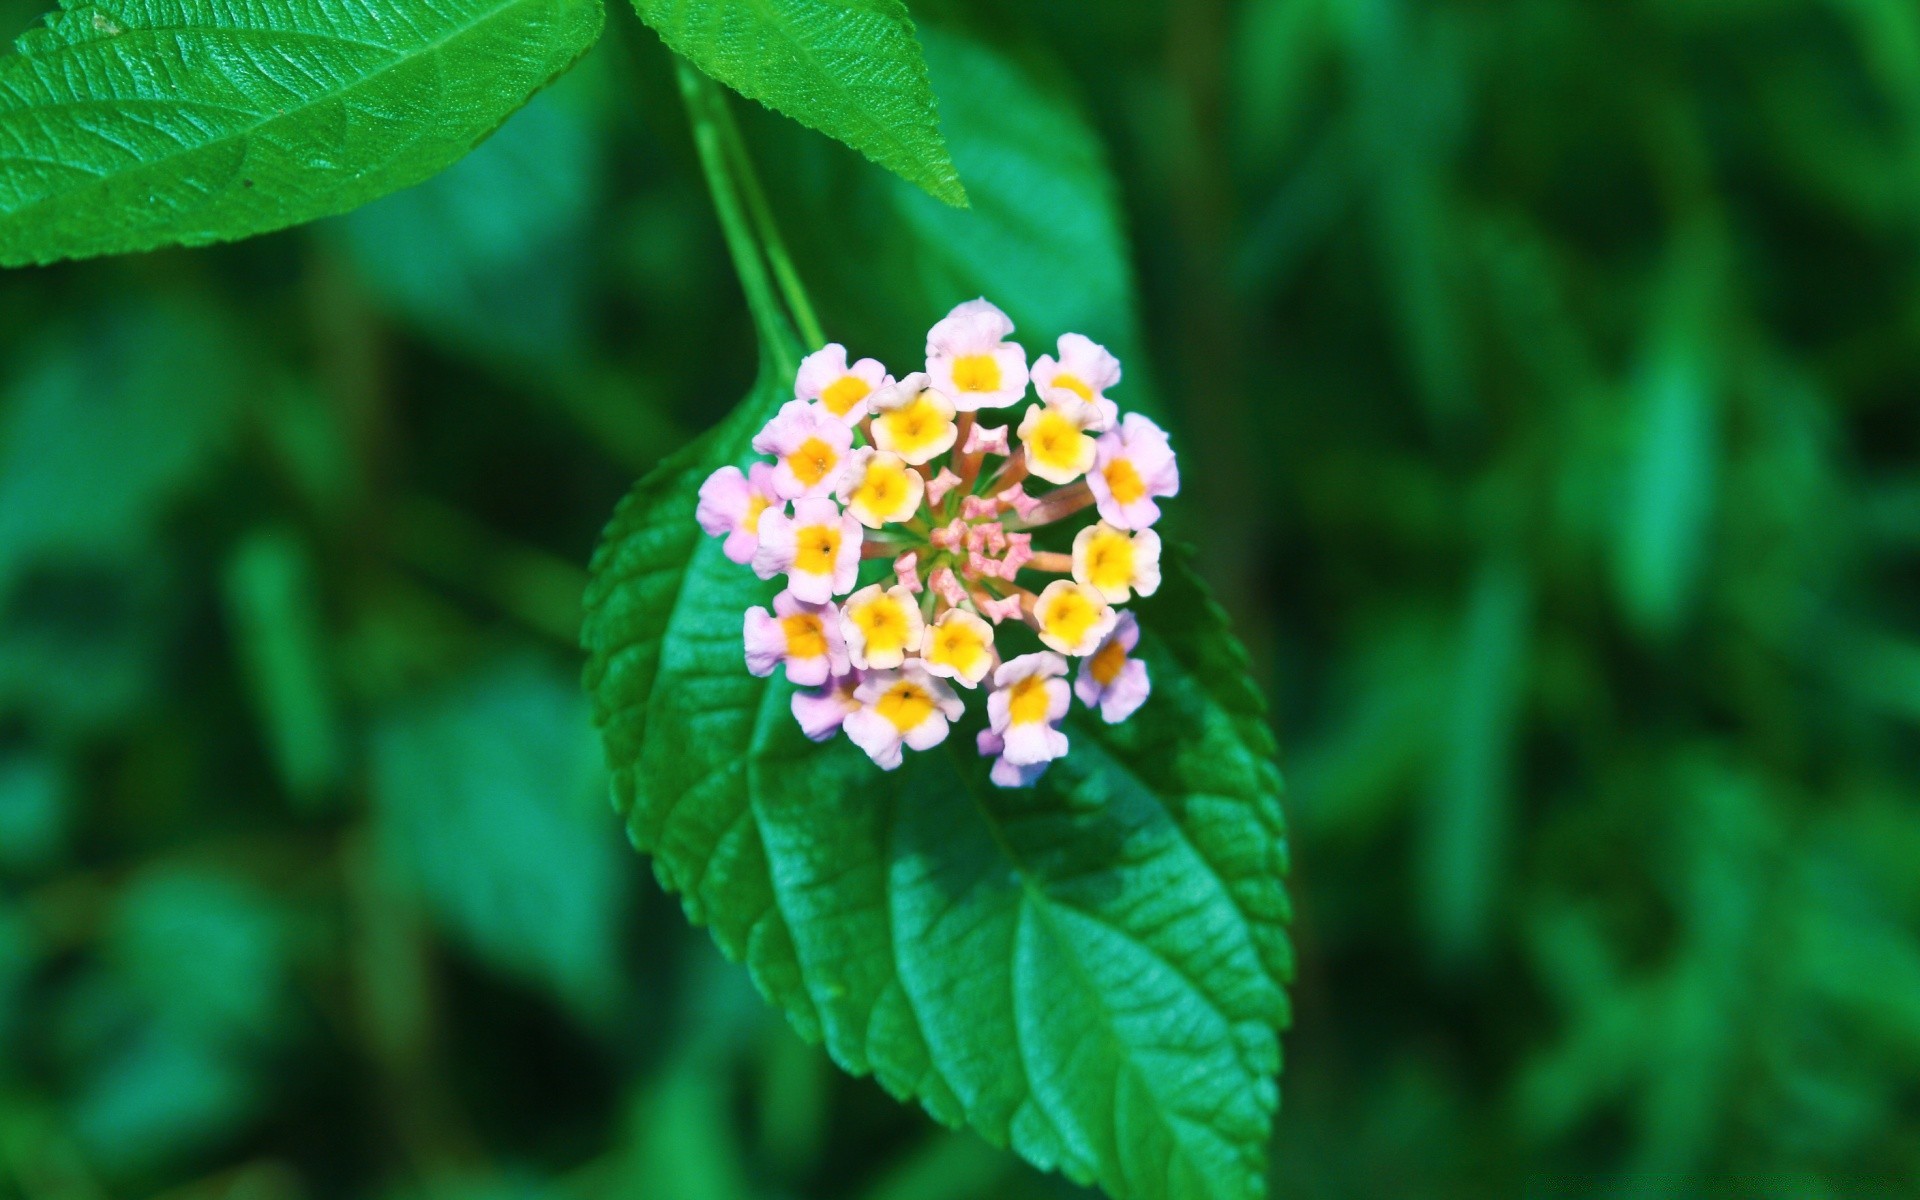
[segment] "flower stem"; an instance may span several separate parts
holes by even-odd
[[[814,308],[790,256],[741,133],[724,94],[716,86],[716,123],[748,213],[752,220],[776,282],[786,302],[802,341],[809,351],[820,348],[827,342]]]
[[[792,349],[794,330],[769,273],[770,251],[764,241],[764,229],[757,232],[743,202],[739,164],[745,161],[744,150],[729,153],[729,139],[739,142],[718,84],[686,62],[676,58],[677,79],[689,116],[692,136],[723,233],[765,352],[776,360],[768,365],[790,378],[799,368]]]

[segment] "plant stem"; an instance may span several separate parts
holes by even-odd
[[[725,95],[709,80],[707,86],[713,90],[712,107],[733,174],[776,282],[786,302],[804,346],[810,351],[820,348],[826,340],[809,297],[792,262],[751,158]]]
[[[727,156],[724,101],[716,83],[684,61],[675,59],[679,85],[689,113],[692,135],[714,202],[716,213],[765,351],[777,360],[769,365],[789,378],[799,369],[792,352],[793,332],[770,277],[762,247],[746,214]]]

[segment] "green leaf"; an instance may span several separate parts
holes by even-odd
[[[241,238],[341,212],[426,178],[457,160],[591,45],[602,24],[599,0],[386,0],[346,3],[306,0],[234,5],[207,0],[63,0],[62,9],[18,41],[18,53],[0,62],[0,264],[13,265]]]
[[[1068,730],[1074,748],[1034,790],[994,789],[966,726],[895,774],[880,771],[843,737],[818,747],[804,739],[789,714],[787,684],[751,677],[742,664],[741,613],[773,591],[700,534],[693,518],[698,483],[718,464],[746,461],[749,436],[791,391],[766,378],[726,422],[642,481],[622,505],[596,558],[584,634],[588,677],[621,809],[659,876],[807,1037],[822,1040],[842,1068],[875,1077],[891,1092],[1122,1200],[1234,1200],[1261,1195],[1292,966],[1283,883],[1287,856],[1272,738],[1237,644],[1180,553],[1170,553],[1162,592],[1139,607],[1155,695],[1132,721],[1110,728],[1077,708]]]
[[[372,790],[384,859],[419,889],[442,927],[484,961],[507,974],[546,987],[590,1023],[607,1018],[620,996],[622,942],[631,889],[617,837],[604,825],[604,780],[580,695],[565,675],[531,659],[506,659],[438,694],[400,708],[381,722],[374,736]]]
[[[578,105],[564,104],[560,92],[582,76],[578,71],[528,104],[472,155],[427,182],[365,206],[334,224],[367,288],[383,308],[413,324],[456,353],[521,371],[565,372],[585,357],[589,270],[603,240],[594,223],[602,180],[593,127]]]
[[[868,348],[923,345],[928,313],[942,313],[959,300],[985,294],[1004,307],[1037,354],[1043,331],[1080,330],[1109,347],[1127,363],[1125,402],[1140,408],[1144,369],[1125,222],[1101,142],[1062,77],[1036,70],[961,30],[928,23],[920,30],[948,144],[969,187],[970,209],[954,210],[895,180],[833,171],[793,139],[762,138],[778,159],[774,173],[787,182],[774,197],[789,206],[791,227],[832,228],[833,237],[798,241],[805,276],[820,285],[822,304],[849,333],[838,340]]]
[[[911,18],[901,0],[634,0],[638,13],[676,53],[742,94],[846,144],[949,205],[964,207],[968,200],[939,129],[935,101]]]
[[[138,300],[88,307],[74,326],[43,334],[6,383],[0,413],[0,602],[31,569],[57,561],[93,561],[131,554],[149,542],[170,507],[215,467],[233,440],[244,391],[237,331],[212,311],[180,299],[169,308]]]

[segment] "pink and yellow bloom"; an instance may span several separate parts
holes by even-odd
[[[926,628],[920,649],[921,658],[932,674],[951,679],[968,688],[976,687],[992,669],[996,660],[993,627],[978,614],[953,606]]]
[[[897,455],[907,463],[916,466],[924,465],[951,449],[957,439],[956,409],[951,399],[929,386],[924,373],[914,373],[875,394],[870,403],[874,411],[873,438],[879,448]]]
[[[1015,766],[1028,767],[1050,762],[1068,753],[1068,740],[1057,724],[1067,715],[1072,695],[1064,677],[1069,666],[1061,655],[1043,651],[1017,657],[1001,665],[994,673],[994,689],[988,697],[989,728],[1001,738],[1003,758]]]
[[[867,402],[872,393],[893,382],[880,361],[870,358],[861,359],[849,365],[845,347],[838,343],[831,343],[802,360],[795,381],[795,395],[798,400],[816,402],[830,415],[851,426],[863,419],[868,413]]]
[[[1091,410],[1083,426],[1097,434],[1111,429],[1119,417],[1117,404],[1105,396],[1105,389],[1115,386],[1122,380],[1121,364],[1106,348],[1076,332],[1060,335],[1057,345],[1059,358],[1043,354],[1033,365],[1032,381],[1036,394],[1046,403],[1069,407],[1080,403]]]
[[[753,450],[776,458],[772,479],[777,494],[791,500],[832,494],[839,485],[851,448],[852,430],[839,419],[803,400],[789,401],[752,441]]]
[[[853,694],[861,706],[845,718],[844,728],[850,739],[867,752],[876,764],[889,771],[902,765],[904,747],[922,751],[940,744],[948,735],[950,723],[962,716],[964,705],[952,688],[915,662],[898,669],[869,673]]]
[[[852,665],[862,669],[887,669],[899,667],[919,649],[925,628],[924,617],[914,595],[905,587],[897,584],[890,588],[874,583],[854,593],[847,600],[842,611],[842,630]]]
[[[929,331],[927,343],[927,373],[934,387],[947,396],[958,412],[1003,408],[1018,402],[1028,389],[1029,373],[1025,348],[1007,339],[1015,329],[1012,321],[998,308],[983,298],[959,304]]]
[[[965,690],[983,689],[989,725],[975,741],[999,787],[1031,787],[1070,746],[1062,726],[1076,694],[1110,723],[1126,719],[1148,698],[1147,666],[1133,656],[1139,625],[1115,606],[1156,591],[1160,582],[1159,500],[1178,493],[1178,470],[1165,433],[1137,413],[1122,417],[1106,392],[1122,378],[1119,361],[1091,339],[1069,333],[1029,371],[1006,314],[981,299],[959,305],[928,333],[928,370],[895,380],[872,358],[851,363],[838,343],[806,357],[794,381],[795,394],[751,440],[764,461],[717,470],[701,485],[695,518],[732,560],[785,587],[741,616],[745,665],[753,676],[787,675],[792,714],[807,738],[822,742],[844,733],[885,770],[900,767],[906,750],[937,746],[963,713]],[[1039,396],[1015,421],[985,411],[1019,404],[1031,381]],[[1070,686],[1069,657],[1082,660]]]
[[[1056,484],[1068,484],[1084,475],[1094,464],[1096,457],[1096,440],[1085,431],[1084,419],[1093,413],[1090,406],[1077,404],[1067,407],[1050,404],[1030,405],[1018,428],[1028,469],[1035,477]]]
[[[1150,529],[1130,533],[1101,521],[1080,531],[1075,537],[1072,549],[1073,575],[1076,581],[1091,588],[1112,604],[1125,603],[1136,592],[1142,596],[1151,596],[1159,588],[1161,543],[1158,535]]]
[[[790,702],[790,709],[806,737],[816,742],[826,741],[840,731],[847,717],[860,709],[860,703],[854,696],[863,678],[860,673],[854,672],[830,678],[820,687],[795,690]]]
[[[758,605],[747,610],[744,629],[746,663],[751,675],[770,676],[776,667],[785,666],[787,678],[798,686],[819,686],[832,676],[848,672],[850,664],[837,609],[831,604],[811,604],[800,600],[787,590],[775,595],[771,613]]]
[[[920,508],[927,484],[926,479],[895,453],[862,446],[852,451],[837,497],[863,526],[877,530],[887,524],[903,522],[911,518]]]
[[[863,538],[859,521],[843,513],[830,497],[821,497],[797,501],[791,518],[779,510],[767,510],[760,519],[759,544],[752,561],[753,569],[762,579],[785,573],[793,597],[809,603],[823,604],[851,589],[856,582]]]
[[[1117,614],[1101,594],[1090,587],[1070,580],[1061,579],[1049,584],[1034,603],[1033,610],[1037,633],[1042,642],[1061,654],[1078,657],[1092,653],[1111,630],[1117,620]]]
[[[1140,636],[1137,618],[1130,612],[1121,614],[1111,633],[1092,654],[1082,660],[1073,690],[1086,707],[1097,709],[1106,723],[1115,724],[1125,721],[1146,701],[1150,692],[1147,664],[1132,655]]]
[[[709,476],[700,488],[696,516],[698,524],[709,535],[725,538],[723,553],[733,562],[744,565],[752,561],[759,542],[759,526],[762,515],[771,508],[784,510],[784,503],[773,488],[774,467],[765,463],[754,463],[746,473],[733,466],[722,467]]]
[[[1101,517],[1118,528],[1130,530],[1145,529],[1157,521],[1160,511],[1155,499],[1176,495],[1180,487],[1176,459],[1165,433],[1151,420],[1137,413],[1126,415],[1117,428],[1099,437],[1096,458],[1088,479]]]

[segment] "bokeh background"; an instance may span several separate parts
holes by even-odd
[[[738,106],[830,333],[893,364],[983,270],[1036,351],[1075,318],[1128,352],[1129,390],[1155,398],[1183,452],[1189,494],[1174,518],[1240,623],[1286,748],[1301,964],[1272,1176],[1277,1197],[1914,1196],[1920,1177],[1920,10],[1907,0],[1063,0],[917,4],[960,169],[978,193],[1021,196],[1055,258],[965,239],[954,218],[820,137]],[[0,1198],[1038,1200],[1084,1195],[841,1076],[788,1032],[654,884],[610,814],[573,648],[585,562],[630,481],[731,406],[754,374],[751,334],[687,141],[668,59],[627,11],[597,51],[449,174],[350,216],[241,245],[0,274]],[[996,153],[969,140],[994,120],[1019,122],[1048,152]],[[1049,191],[1061,162],[1100,179],[1105,192]],[[42,5],[0,0],[0,28],[24,30]],[[1123,236],[1134,267],[1072,255]]]

